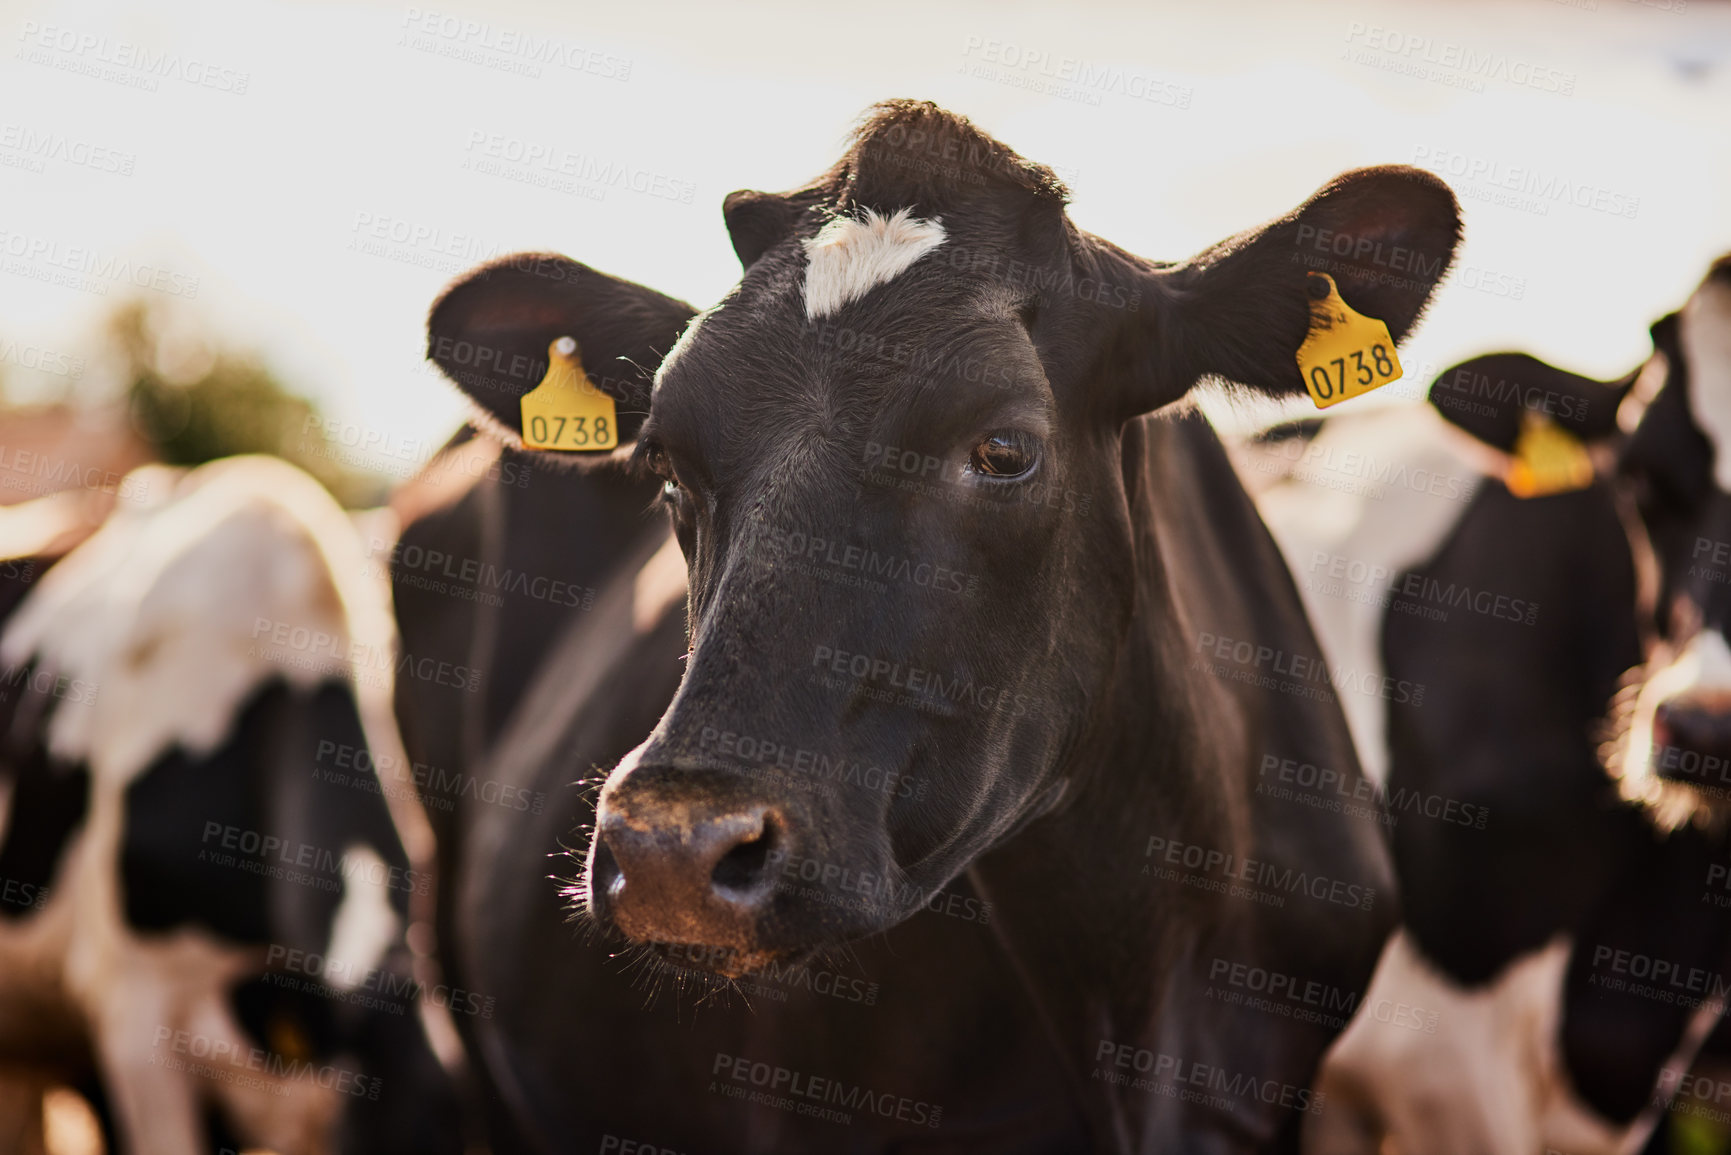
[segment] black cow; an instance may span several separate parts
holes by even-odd
[[[574,337],[586,373],[615,399],[630,449],[601,468],[644,468],[656,478],[690,578],[689,641],[679,619],[678,559],[645,531],[570,545],[616,552],[591,614],[573,614],[480,773],[560,800],[540,817],[478,807],[451,880],[452,933],[463,981],[499,997],[497,1017],[472,1024],[471,1045],[499,1119],[498,1150],[559,1150],[645,1141],[679,1149],[1291,1150],[1332,1025],[1270,1016],[1207,986],[1211,974],[1277,966],[1347,993],[1359,990],[1392,920],[1387,859],[1374,827],[1336,814],[1299,814],[1254,792],[1262,752],[1275,747],[1358,774],[1339,709],[1324,687],[1273,696],[1253,687],[1258,662],[1319,667],[1292,582],[1208,425],[1179,403],[1202,377],[1278,394],[1296,393],[1313,288],[1298,246],[1321,232],[1353,239],[1334,276],[1351,305],[1405,336],[1453,255],[1459,211],[1443,184],[1410,168],[1369,169],[1340,176],[1293,213],[1178,264],[1150,263],[1074,228],[1055,177],[931,104],[880,105],[833,170],[792,194],[734,193],[724,210],[746,277],[707,313],[553,255],[496,261],[447,292],[430,315],[430,354],[474,399],[488,428],[515,443],[522,395],[541,379],[553,341]],[[572,888],[597,941],[576,941],[551,886],[534,883],[563,837],[585,871]],[[652,986],[744,992],[746,1006],[643,1005],[642,981],[608,960],[621,944]],[[568,538],[583,525],[550,513],[520,532]],[[595,798],[559,789],[599,765],[606,783]],[[1387,276],[1395,252],[1424,257],[1419,276]]]
[[[1661,544],[1665,588],[1685,598],[1683,572],[1698,529],[1663,473],[1683,461],[1708,469],[1689,416],[1687,375],[1703,355],[1682,356],[1671,318],[1654,327],[1656,354],[1638,373],[1600,383],[1514,353],[1478,358],[1442,373],[1423,407],[1338,419],[1288,456],[1302,464],[1294,478],[1262,495],[1261,506],[1295,571],[1331,662],[1372,664],[1391,678],[1432,688],[1420,707],[1357,698],[1347,711],[1377,790],[1364,802],[1382,811],[1402,888],[1404,927],[1389,944],[1363,1008],[1326,1065],[1327,1110],[1312,1124],[1315,1151],[1378,1151],[1387,1136],[1401,1152],[1617,1152],[1645,1140],[1716,1011],[1698,1009],[1723,966],[1726,918],[1709,899],[1711,863],[1725,851],[1651,775],[1626,793],[1661,805],[1644,809],[1622,801],[1600,758],[1608,708],[1626,723],[1624,745],[1647,750],[1625,672],[1640,664],[1652,602],[1638,578],[1649,532]],[[1574,451],[1582,472],[1548,492],[1534,492],[1532,467],[1549,438],[1552,466]],[[1678,968],[1699,990],[1668,990],[1639,981],[1654,959]],[[1629,390],[1651,403],[1626,445],[1616,417]]]
[[[418,986],[403,939],[411,896],[431,881],[408,862],[372,759],[390,744],[391,623],[383,598],[363,581],[360,544],[346,516],[312,479],[273,458],[234,458],[184,473],[151,466],[127,478],[125,499],[97,532],[62,556],[5,563],[30,579],[9,597],[0,660],[0,1066],[89,1088],[110,1128],[110,1148],[145,1155],[263,1146],[288,1154],[458,1151],[452,1091],[420,1025]]]
[[[502,914],[516,923],[467,937],[455,912],[474,856],[522,853],[512,864],[537,880],[548,872],[547,858],[573,826],[571,782],[590,769],[504,754],[498,773],[487,768],[514,705],[566,632],[600,618],[627,625],[645,613],[628,601],[597,614],[599,588],[623,573],[633,581],[643,549],[654,550],[671,538],[663,517],[651,515],[657,481],[620,470],[574,471],[502,445],[494,438],[459,436],[392,499],[404,523],[395,541],[369,541],[369,553],[388,558],[403,653],[476,674],[482,692],[425,678],[398,678],[395,703],[408,758],[404,780],[422,803],[436,836],[438,955],[443,983],[480,999],[488,1014],[453,1014],[452,1022],[472,1057],[494,1055],[495,1004],[503,999],[503,1014],[560,981],[553,972],[536,977],[539,958],[556,967],[569,935],[554,887],[546,889],[548,923],[560,940],[549,949],[493,950],[524,930],[521,907],[482,892],[469,894],[472,912],[489,919]],[[624,745],[595,757],[615,760],[647,731],[676,687],[684,644],[677,615],[672,615],[660,658],[617,663],[632,706],[619,714],[599,714],[607,728],[624,734]],[[500,1106],[508,1098],[490,1090],[474,1104],[496,1149],[513,1150],[511,1114]],[[608,670],[609,662],[587,645],[576,651],[593,671]],[[470,1064],[483,1089],[491,1087],[495,1065],[483,1060]],[[682,568],[675,588],[653,612],[661,615],[684,595]],[[644,671],[655,671],[665,686],[640,686]],[[554,1022],[525,1007],[531,1021]]]

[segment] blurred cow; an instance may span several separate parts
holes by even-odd
[[[410,898],[431,880],[411,866],[373,764],[391,745],[392,626],[380,593],[364,582],[360,543],[342,510],[304,473],[271,458],[233,458],[184,473],[151,466],[128,477],[114,513],[81,543],[78,525],[54,533],[42,510],[7,511],[18,541],[6,563],[0,694],[0,1069],[92,1087],[110,1126],[110,1144],[137,1155],[174,1155],[246,1144],[289,1154],[454,1150],[452,1095],[423,1031],[404,933]]]
[[[1263,494],[1261,507],[1291,563],[1331,664],[1427,686],[1422,708],[1343,694],[1401,879],[1405,918],[1352,1025],[1331,1053],[1323,1081],[1330,1108],[1313,1122],[1310,1147],[1319,1152],[1626,1152],[1654,1139],[1670,1096],[1723,1005],[1729,920],[1710,892],[1726,853],[1699,796],[1725,757],[1708,736],[1731,719],[1705,671],[1725,646],[1709,554],[1731,528],[1715,529],[1714,388],[1731,409],[1731,271],[1722,260],[1680,315],[1654,325],[1655,354],[1634,374],[1597,382],[1515,353],[1476,358],[1441,374],[1426,406],[1337,418],[1293,454],[1313,476],[1296,476]],[[1667,639],[1633,685],[1618,692],[1654,631]],[[1613,702],[1611,763],[1630,806],[1602,765],[1607,704]],[[1409,1007],[1405,1020],[1376,1010]],[[1648,539],[1661,562],[1654,581]]]

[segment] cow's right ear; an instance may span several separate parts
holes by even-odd
[[[522,447],[522,398],[547,377],[550,345],[564,336],[574,339],[585,376],[616,403],[619,445],[632,441],[648,412],[654,373],[696,310],[691,305],[555,254],[527,253],[503,257],[476,270],[450,287],[433,306],[428,319],[428,357],[476,405],[480,426],[515,447]],[[548,451],[551,457],[583,457],[583,452]]]

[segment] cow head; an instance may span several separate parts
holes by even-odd
[[[601,792],[584,897],[599,922],[645,944],[699,946],[712,970],[731,975],[886,928],[911,915],[975,858],[1057,804],[1079,768],[1077,750],[1114,704],[1112,679],[1134,621],[1159,621],[1136,571],[1162,565],[1147,513],[1132,496],[1120,439],[1128,421],[1183,400],[1201,378],[1280,396],[1304,391],[1294,356],[1306,336],[1320,261],[1357,311],[1384,320],[1397,341],[1413,326],[1459,241],[1458,206],[1442,182],[1411,168],[1364,169],[1337,177],[1291,213],[1176,264],[1144,260],[1073,226],[1058,179],[955,116],[926,103],[892,102],[873,110],[839,163],[812,184],[788,194],[732,193],[723,209],[745,276],[719,304],[693,319],[654,373],[618,393],[623,408],[645,411],[633,460],[663,479],[662,499],[688,563],[690,656],[682,686],[652,734],[609,775]],[[456,348],[479,316],[497,345],[518,325],[524,350],[569,331],[586,353],[602,343],[587,327],[637,318],[636,348],[658,347],[674,311],[658,295],[613,281],[578,301],[549,276],[497,298],[484,269],[434,308],[432,343]],[[603,284],[582,266],[540,257],[568,283]]]
[[[1653,804],[1667,823],[1731,814],[1731,492],[1731,256],[1720,258],[1680,311],[1653,325],[1654,352],[1638,389],[1649,400],[1622,456],[1621,473],[1632,490],[1656,563],[1655,652],[1624,694],[1618,735],[1610,750],[1612,768],[1622,779],[1625,795]]]

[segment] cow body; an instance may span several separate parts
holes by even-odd
[[[1637,661],[1633,563],[1607,486],[1523,501],[1483,469],[1485,458],[1426,407],[1330,421],[1306,453],[1315,461],[1344,461],[1349,452],[1375,453],[1409,476],[1443,479],[1439,489],[1388,484],[1377,495],[1297,481],[1264,493],[1261,505],[1299,578],[1330,661],[1427,687],[1422,704],[1362,700],[1347,710],[1378,785],[1402,889],[1404,928],[1388,945],[1364,1007],[1411,1006],[1426,1030],[1361,1012],[1334,1051],[1325,1083],[1331,1104],[1315,1141],[1316,1151],[1355,1150],[1347,1134],[1363,1126],[1362,1150],[1376,1150],[1384,1130],[1398,1137],[1402,1151],[1510,1151],[1596,1149],[1545,1131],[1544,1120],[1573,1101],[1557,1045],[1568,944],[1619,869],[1638,832],[1639,816],[1619,807],[1597,759],[1595,734],[1622,672]]]
[[[442,952],[452,984],[499,996],[494,1017],[461,1021],[499,1120],[493,1129],[534,1150],[628,1135],[681,1149],[737,1133],[740,1148],[796,1150],[836,1141],[836,1117],[741,1102],[731,1091],[755,1092],[747,1061],[834,1083],[836,1100],[809,1102],[905,1137],[930,1133],[938,1119],[950,1140],[990,1150],[1088,1145],[1095,1112],[1124,1138],[1155,1135],[1179,1147],[1222,1125],[1209,1115],[1246,1116],[1267,1144],[1297,1125],[1315,1059],[1334,1032],[1324,1023],[1288,1028],[1276,1049],[1265,1016],[1206,1004],[1157,1013],[1160,996],[1143,975],[1108,971],[1129,926],[1147,930],[1141,951],[1174,958],[1174,989],[1205,990],[1214,960],[1299,975],[1356,990],[1391,904],[1371,825],[1347,817],[1294,827],[1287,804],[1266,800],[1242,774],[1234,791],[1246,830],[1276,829],[1280,837],[1232,844],[1236,854],[1363,886],[1366,898],[1351,906],[1289,893],[1285,909],[1235,903],[1203,929],[1167,912],[1191,903],[1192,884],[1153,880],[1166,849],[1148,853],[1150,835],[1190,830],[1192,846],[1215,846],[1149,788],[1185,773],[1154,710],[1124,708],[1148,728],[1112,733],[1100,811],[1078,809],[1074,823],[1042,822],[929,900],[927,910],[837,959],[778,967],[733,991],[711,989],[700,968],[713,952],[694,947],[661,975],[637,973],[574,935],[547,854],[593,823],[593,801],[569,785],[630,752],[678,689],[685,646],[683,565],[657,525],[641,532],[589,613],[575,614],[478,776],[555,802],[540,816],[468,801],[460,807],[462,840]],[[1223,525],[1221,555],[1183,593],[1221,636],[1274,638],[1283,606],[1245,598],[1228,613],[1225,575],[1259,573],[1267,555],[1232,553],[1257,526],[1244,499],[1211,498],[1162,528],[1169,535]],[[1198,1104],[1131,1086],[1140,1051],[1164,1055],[1276,1089],[1262,1121],[1242,1095]],[[1201,475],[1205,494],[1223,489],[1225,463],[1205,424],[1149,420],[1136,449],[1169,472],[1148,487]],[[1325,725],[1331,703],[1321,702],[1263,740],[1298,758],[1350,767],[1351,753]],[[1197,679],[1218,712],[1258,712],[1266,693],[1226,679]],[[1052,864],[1087,899],[1066,910],[1053,902]],[[857,783],[813,777],[813,789],[860,789]],[[620,1070],[659,1071],[653,1082],[612,1078]],[[1306,645],[1301,628],[1284,642],[1293,654]],[[921,990],[926,974],[944,976],[937,990]],[[1242,748],[1232,756],[1254,770],[1258,761]]]
[[[134,490],[142,495],[40,576],[10,614],[0,646],[9,680],[0,718],[7,797],[0,861],[31,897],[0,906],[1,1051],[9,1061],[101,1086],[123,1149],[139,1153],[192,1151],[218,1141],[269,1145],[284,1152],[439,1148],[446,1109],[403,1106],[445,1085],[416,1015],[416,987],[401,940],[411,892],[426,880],[410,867],[371,766],[373,753],[389,748],[390,619],[360,577],[361,555],[345,516],[311,479],[274,460],[239,458],[180,475],[153,467]]]
[[[585,473],[646,467],[669,511],[687,582],[663,536],[585,539],[616,562],[590,616],[572,614],[477,773],[545,793],[554,804],[540,820],[480,810],[464,820],[444,943],[468,983],[507,984],[496,1019],[474,1023],[468,1041],[493,1101],[500,1149],[551,1150],[605,1136],[755,1150],[945,1148],[1245,1151],[1295,1147],[1318,1057],[1343,1020],[1289,1015],[1248,997],[1236,976],[1271,972],[1355,999],[1392,919],[1388,867],[1374,819],[1335,811],[1314,814],[1259,788],[1270,759],[1323,763],[1356,788],[1357,764],[1289,575],[1208,425],[1195,415],[1150,415],[1209,373],[1273,391],[1292,390],[1313,284],[1290,248],[1307,229],[1339,228],[1424,247],[1446,268],[1459,223],[1447,190],[1397,169],[1346,176],[1290,217],[1179,267],[1148,264],[1068,226],[1056,180],[948,113],[907,101],[879,109],[836,170],[794,194],[734,194],[725,210],[746,280],[709,313],[550,255],[501,260],[451,289],[430,318],[430,355],[476,401],[483,426],[515,443],[519,400],[563,354],[618,403],[619,432],[636,453]],[[1386,295],[1373,269],[1339,265],[1344,290],[1403,335],[1430,288],[1412,281]],[[572,931],[545,856],[569,848],[563,883],[593,925],[589,943]],[[900,154],[912,141],[962,161],[936,168]],[[602,771],[599,796],[558,790]],[[924,373],[885,351],[908,340]],[[566,533],[556,512],[531,523]]]
[[[601,589],[617,579],[633,585],[635,564],[669,540],[661,520],[646,516],[655,485],[626,475],[592,476],[556,467],[483,438],[460,438],[428,464],[416,487],[437,492],[435,499],[404,503],[402,533],[386,547],[403,652],[476,673],[481,693],[422,679],[398,679],[395,704],[420,800],[436,833],[438,874],[436,929],[442,978],[452,988],[477,993],[491,1008],[487,1015],[453,1015],[481,1093],[476,1107],[492,1142],[511,1150],[517,1125],[510,1107],[513,1063],[498,1060],[503,1019],[518,1010],[517,997],[540,998],[562,982],[522,978],[538,958],[568,962],[527,943],[506,948],[528,932],[570,938],[563,914],[542,925],[523,899],[538,896],[548,909],[561,907],[548,858],[572,832],[572,783],[593,769],[576,756],[566,763],[499,752],[500,737],[527,682],[546,680],[549,654],[567,633],[621,612],[618,602],[597,602]],[[581,685],[593,694],[595,674],[626,679],[628,709],[595,714],[632,745],[641,732],[632,720],[647,708],[654,715],[672,691],[640,686],[649,670],[677,678],[679,645],[672,652],[590,660]],[[629,633],[666,613],[665,603],[639,606],[634,592],[614,624]],[[523,1018],[535,1031],[570,1020],[529,1009]],[[674,573],[675,589],[662,600],[683,597],[683,573]],[[547,533],[547,519],[557,516],[561,532]]]

